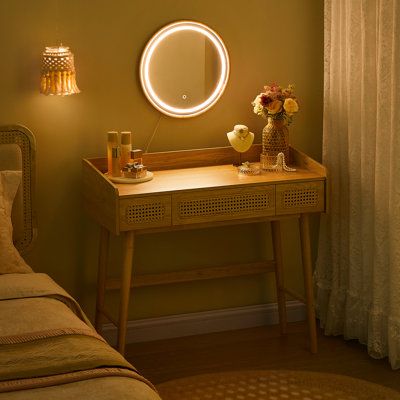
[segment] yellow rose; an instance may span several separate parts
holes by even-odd
[[[283,105],[284,110],[289,114],[294,114],[292,113],[298,112],[299,107],[297,103],[294,99],[290,98],[286,98]]]
[[[270,114],[275,114],[281,111],[282,107],[282,101],[278,100],[274,100],[266,106],[267,109]]]

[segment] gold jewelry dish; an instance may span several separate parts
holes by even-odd
[[[245,162],[243,163],[238,168],[239,175],[240,174],[249,175],[257,175],[261,173],[260,163],[255,163]]]

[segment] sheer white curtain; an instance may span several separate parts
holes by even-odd
[[[347,338],[356,338],[367,345],[370,355],[376,358],[388,356],[393,368],[400,368],[400,0],[325,0],[325,56],[323,160],[330,174],[330,213],[322,219],[317,263],[315,274],[318,314],[327,335],[343,334]]]

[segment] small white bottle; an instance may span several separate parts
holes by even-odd
[[[120,148],[118,147],[112,147],[111,151],[112,153],[112,163],[111,174],[109,174],[113,177],[120,177],[121,175],[121,163]]]
[[[112,148],[114,147],[118,147],[118,132],[114,131],[109,131],[107,134],[107,165],[108,173],[111,177],[112,175]]]
[[[125,131],[121,132],[121,169],[125,167],[127,163],[131,160],[131,153],[132,147],[131,132],[129,131]]]

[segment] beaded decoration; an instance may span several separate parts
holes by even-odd
[[[277,156],[277,161],[275,165],[267,166],[263,168],[271,171],[280,172],[286,171],[287,172],[295,172],[296,170],[297,169],[293,168],[287,166],[285,161],[285,157],[284,153],[280,152]]]

